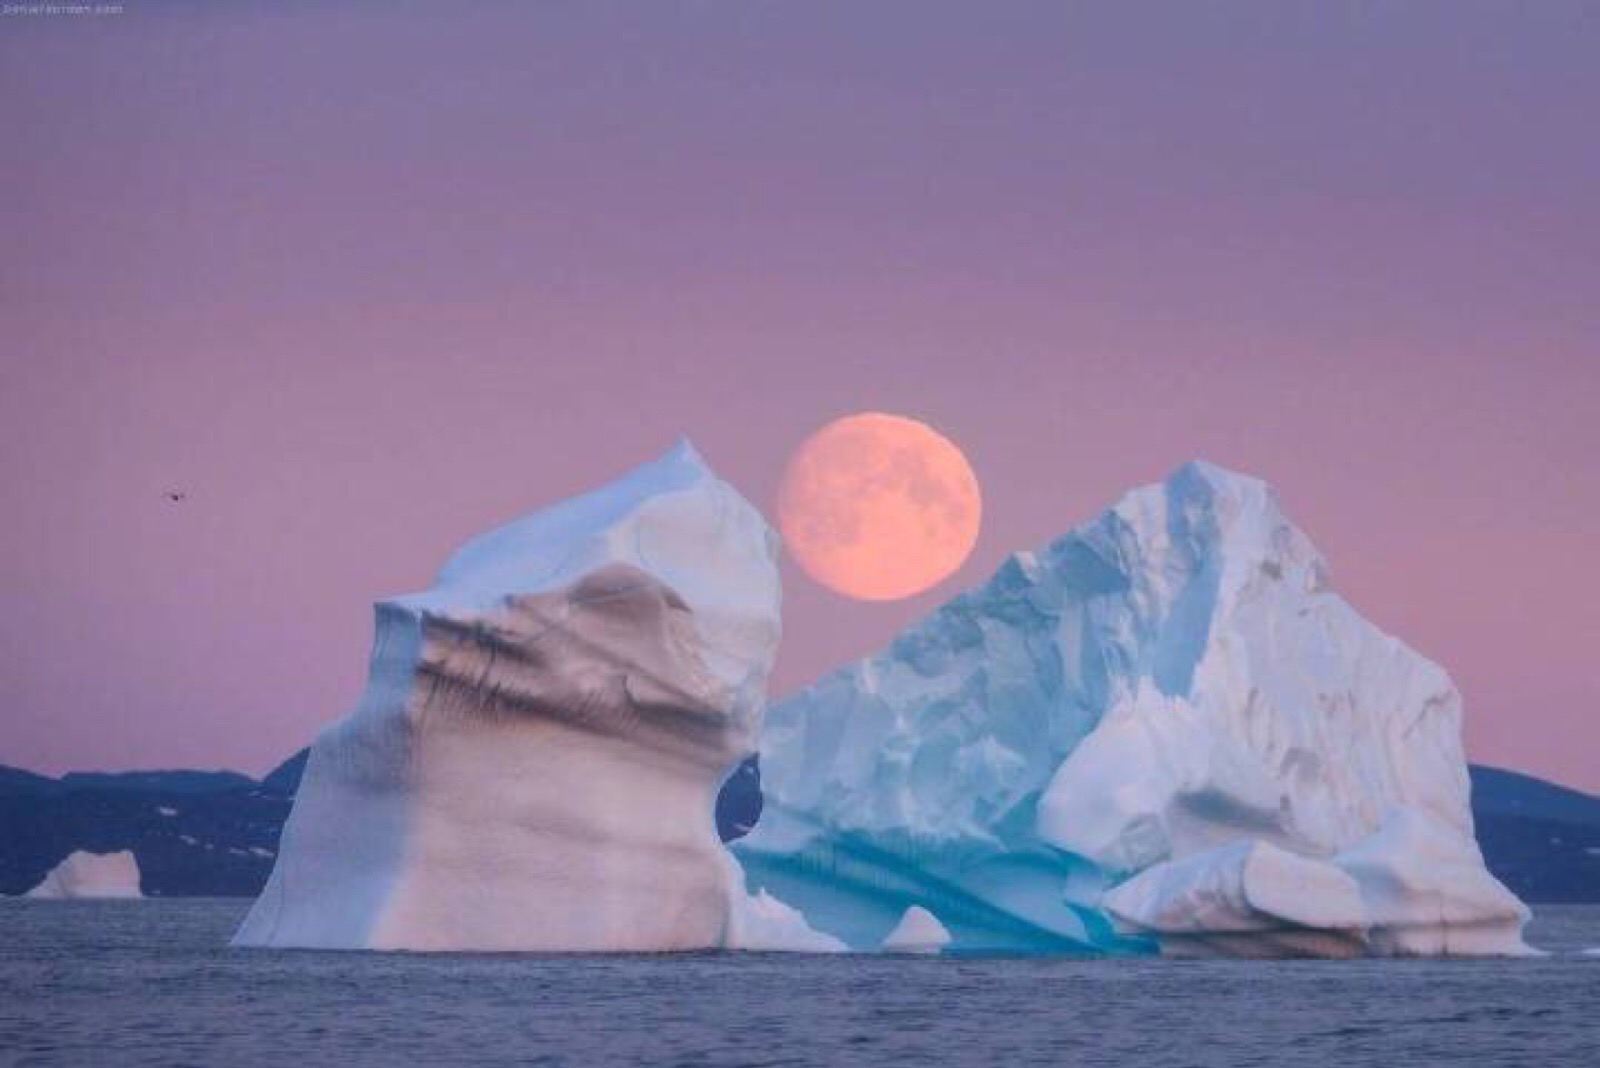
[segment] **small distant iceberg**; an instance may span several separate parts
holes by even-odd
[[[58,900],[109,899],[139,899],[144,896],[141,891],[141,874],[134,852],[124,851],[101,854],[76,850],[54,867],[40,883],[25,894],[28,898]]]

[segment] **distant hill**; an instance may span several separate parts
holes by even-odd
[[[1478,839],[1490,870],[1527,902],[1600,902],[1600,798],[1517,772],[1483,766],[1472,766],[1473,808]]]
[[[183,794],[210,794],[257,787],[257,782],[244,774],[227,770],[206,771],[185,769],[117,772],[70,772],[57,779],[20,769],[0,765],[0,796],[8,794],[58,794],[74,790],[152,792]]]
[[[70,773],[58,779],[0,765],[0,894],[26,892],[69,853],[82,848],[100,853],[131,848],[138,858],[146,896],[254,896],[264,884],[275,858],[279,836],[306,765],[309,751],[302,749],[259,781],[235,772],[182,770],[116,773]],[[1527,902],[1600,902],[1600,798],[1516,772],[1474,765],[1471,769],[1475,826],[1490,870]],[[754,825],[761,811],[759,764],[753,757],[730,774],[716,805],[717,828],[725,841],[740,837]]]
[[[292,797],[297,791],[309,757],[309,749],[302,749],[269,772],[262,780],[262,786],[268,790]]]
[[[1478,815],[1514,816],[1600,826],[1600,797],[1546,781],[1518,772],[1481,765],[1473,765],[1470,769],[1473,793],[1473,810]]]
[[[70,772],[58,780],[65,789],[90,789],[136,791],[154,791],[187,794],[211,794],[256,787],[257,783],[248,776],[232,771],[160,770],[156,771],[110,772]]]
[[[281,829],[291,806],[290,795],[274,791],[239,773],[184,770],[122,773],[72,773],[56,779],[0,765],[0,894],[23,894],[72,851],[112,852],[131,848],[137,857],[145,896],[252,896],[260,890],[272,868]]]
[[[15,795],[37,795],[51,792],[59,788],[61,784],[56,780],[20,769],[0,765],[0,796]]]

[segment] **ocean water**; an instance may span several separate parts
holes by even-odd
[[[648,956],[432,955],[230,950],[225,944],[246,903],[197,900],[62,903],[0,900],[0,1062],[6,1065],[235,1066],[385,1065],[918,1066],[1052,1065],[1231,1066],[1600,1065],[1600,957],[1581,952],[1600,945],[1600,906],[1540,907],[1529,939],[1553,955],[1517,961],[1210,961],[817,957],[759,954]]]

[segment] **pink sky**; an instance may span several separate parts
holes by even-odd
[[[984,487],[985,527],[968,567],[928,595],[888,606],[842,601],[789,567],[778,695],[872,649],[1015,549],[1039,545],[1193,456],[1266,477],[1331,561],[1334,583],[1365,615],[1447,666],[1465,693],[1471,756],[1599,790],[1600,480],[1600,16],[1591,4],[643,4],[597,10],[589,5],[158,5],[129,2],[123,16],[0,19],[0,146],[7,180],[0,215],[0,596],[0,762],[40,768],[224,765],[262,772],[351,705],[363,684],[373,598],[424,587],[452,548],[477,531],[606,480],[685,436],[769,515],[788,450],[831,417],[871,408],[924,418],[966,448]]]

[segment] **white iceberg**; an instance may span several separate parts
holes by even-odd
[[[885,938],[881,946],[884,951],[894,953],[936,954],[951,942],[951,936],[935,915],[920,906],[911,906],[905,911],[897,925]]]
[[[756,951],[830,953],[845,952],[849,948],[840,940],[812,929],[799,912],[764,891],[749,895],[740,890],[742,875],[730,858],[728,875],[729,921],[722,948]]]
[[[317,737],[268,884],[235,937],[236,945],[487,950],[672,950],[742,945],[825,946],[790,910],[761,895],[747,898],[714,829],[713,807],[722,778],[754,748],[780,628],[776,540],[760,515],[685,445],[617,482],[479,537],[456,553],[427,592],[380,602],[368,688],[357,708]]]
[[[936,912],[957,950],[1070,950],[1256,953],[1520,953],[1527,909],[1486,871],[1473,834],[1457,692],[1441,669],[1366,621],[1328,588],[1324,561],[1262,482],[1195,462],[1162,483],[1131,492],[1103,516],[1037,552],[1013,555],[992,579],[902,633],[886,652],[841,670],[769,710],[760,748],[765,801],[759,826],[735,845],[750,886],[796,909],[811,927],[860,950],[881,946],[910,906]]]
[[[75,851],[66,857],[49,872],[40,883],[26,893],[28,898],[61,900],[76,899],[138,899],[143,897],[141,890],[141,874],[134,852],[122,851],[100,854],[84,851]]]
[[[1122,925],[1156,936],[1168,952],[1177,955],[1300,956],[1357,956],[1365,952],[1368,915],[1357,882],[1334,865],[1283,849],[1266,841],[1244,839],[1178,860],[1164,861],[1144,870],[1107,893],[1102,904]]]

